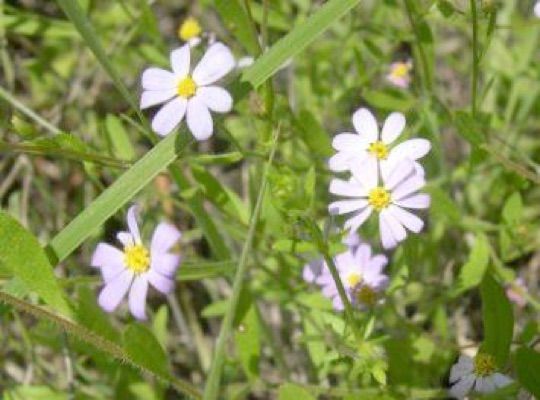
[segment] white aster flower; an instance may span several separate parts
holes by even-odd
[[[382,185],[379,184],[378,174],[366,173],[361,165],[352,165],[352,176],[350,180],[332,179],[329,190],[333,194],[350,198],[334,202],[329,205],[329,211],[333,214],[354,214],[345,222],[345,228],[355,232],[375,210],[379,215],[379,229],[383,248],[392,248],[405,239],[407,235],[406,229],[416,233],[420,232],[425,223],[418,217],[404,209],[424,209],[430,206],[430,195],[417,193],[425,184],[424,177],[416,173],[414,163],[406,159],[397,164],[387,177],[382,177]]]
[[[329,159],[329,166],[331,170],[338,172],[350,170],[351,165],[362,164],[364,173],[376,176],[380,171],[383,177],[387,176],[400,161],[407,158],[413,161],[417,174],[423,175],[424,171],[421,165],[415,161],[426,155],[431,147],[429,140],[418,138],[407,140],[394,146],[391,146],[403,132],[406,122],[404,115],[398,112],[391,113],[385,120],[380,135],[376,119],[368,109],[360,108],[353,115],[352,120],[356,133],[342,133],[335,136],[332,143],[333,147],[339,152]]]
[[[143,91],[140,104],[142,110],[159,104],[166,103],[156,114],[152,121],[152,129],[158,134],[163,136],[173,131],[186,115],[187,124],[194,137],[198,140],[205,140],[213,134],[213,122],[210,112],[225,113],[231,110],[233,101],[231,96],[225,89],[212,85],[232,70],[235,66],[235,60],[229,48],[221,43],[217,42],[210,46],[196,67],[190,73],[190,48],[188,44],[172,52],[170,56],[172,72],[163,69],[152,67],[145,70],[142,76]]]
[[[493,356],[485,353],[478,353],[474,359],[462,354],[457,363],[452,366],[449,381],[453,385],[450,389],[450,395],[457,399],[462,399],[466,397],[473,387],[475,391],[482,393],[490,393],[510,384],[512,380],[506,376],[497,372],[496,362]]]
[[[534,13],[537,18],[540,18],[540,1],[537,1],[534,7]]]

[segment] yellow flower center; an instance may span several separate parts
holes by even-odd
[[[197,91],[197,85],[193,80],[191,77],[187,76],[178,83],[177,88],[177,92],[180,97],[189,98],[195,95]]]
[[[390,205],[391,201],[391,197],[389,191],[382,187],[378,187],[371,190],[368,196],[368,201],[370,205],[378,211],[380,211]]]
[[[192,17],[188,17],[180,26],[178,30],[178,35],[180,39],[184,41],[188,41],[191,39],[200,35],[202,31],[202,29],[200,25],[196,19]]]
[[[350,287],[355,287],[362,282],[362,277],[359,275],[361,274],[353,273],[347,276],[347,282]]]
[[[140,245],[133,245],[131,246],[126,246],[124,249],[124,261],[127,267],[132,270],[136,274],[140,274],[145,272],[149,269],[150,265],[150,255],[148,250],[144,246]]]
[[[411,68],[409,64],[405,63],[396,63],[396,65],[392,68],[391,75],[392,75],[397,78],[403,78],[408,77]]]
[[[368,151],[380,160],[386,160],[386,157],[388,157],[388,146],[379,140],[377,140],[377,141],[370,144],[368,150]]]
[[[370,286],[364,285],[355,293],[355,294],[357,301],[361,304],[363,304],[369,306],[373,306],[377,301],[378,297],[376,292]]]
[[[474,374],[480,377],[484,377],[488,376],[492,374],[497,370],[496,363],[494,357],[489,354],[482,353],[478,353],[474,360]]]

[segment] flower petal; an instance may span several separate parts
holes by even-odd
[[[501,388],[510,384],[514,381],[513,380],[505,375],[504,375],[500,373],[496,373],[491,377],[493,377],[493,381],[496,387],[497,388]]]
[[[362,150],[366,150],[370,142],[364,138],[357,134],[345,132],[337,135],[333,138],[332,143],[333,148],[339,151],[355,152],[359,152]]]
[[[91,263],[91,267],[99,267],[105,284],[107,284],[127,268],[124,263],[124,255],[122,251],[106,243],[99,243],[94,252]]]
[[[378,129],[377,122],[374,116],[368,109],[364,108],[360,108],[353,114],[352,121],[356,131],[361,135],[365,135],[365,136],[369,143],[371,143],[378,140]]]
[[[233,100],[231,96],[228,91],[220,87],[215,86],[199,87],[196,97],[200,99],[210,110],[219,113],[225,113],[230,112],[232,108]]]
[[[164,90],[156,90],[144,91],[141,96],[140,104],[140,108],[143,109],[151,107],[165,102],[169,100],[177,94],[176,89],[168,89]]]
[[[151,261],[151,269],[155,270],[162,275],[169,278],[173,279],[179,266],[181,258],[179,255],[166,253],[153,253]]]
[[[452,366],[450,373],[450,377],[449,379],[450,383],[454,383],[461,378],[466,375],[472,373],[474,368],[473,361],[471,358],[465,355],[461,355],[457,363]]]
[[[186,77],[189,73],[190,65],[190,48],[189,44],[187,44],[171,52],[170,57],[171,65],[177,79]]]
[[[472,388],[475,382],[475,375],[470,374],[463,377],[455,384],[451,387],[449,392],[451,396],[457,399],[461,399],[465,398]]]
[[[380,212],[380,219],[384,220],[392,232],[394,239],[398,242],[404,241],[407,235],[406,231],[400,221],[393,215],[391,207],[388,207]]]
[[[348,200],[338,201],[334,202],[329,205],[329,211],[331,215],[340,215],[350,213],[354,211],[360,211],[364,209],[368,205],[368,201],[365,199],[359,199],[357,200]]]
[[[409,230],[415,233],[419,233],[422,229],[424,225],[424,223],[420,218],[413,214],[400,207],[394,205],[390,205],[387,209],[399,222]]]
[[[373,210],[373,209],[370,205],[363,210],[358,213],[357,214],[346,221],[344,227],[345,229],[349,229],[352,232],[356,231],[367,219],[371,214]]]
[[[418,194],[403,198],[393,202],[397,205],[401,207],[416,209],[424,209],[429,208],[430,204],[430,196],[422,193],[423,194]]]
[[[425,186],[426,183],[424,178],[416,175],[412,175],[412,176],[398,184],[395,188],[391,193],[392,201],[398,201],[416,192],[420,189]]]
[[[151,285],[159,291],[164,294],[169,294],[173,289],[175,285],[175,281],[174,281],[169,278],[162,275],[154,269],[150,269],[145,275]]]
[[[386,144],[390,144],[396,140],[402,133],[404,129],[406,122],[405,118],[403,114],[398,112],[392,112],[386,119],[383,126],[381,136],[382,142]]]
[[[386,219],[384,219],[379,213],[379,228],[381,240],[384,249],[389,249],[393,248],[398,244],[394,237],[393,233]]]
[[[172,72],[159,68],[152,67],[145,70],[142,75],[142,86],[144,90],[160,91],[165,90],[176,89],[176,77]]]
[[[156,228],[153,234],[151,242],[150,250],[152,254],[159,253],[165,253],[182,237],[181,233],[174,225],[167,223],[161,222]]]
[[[359,198],[367,196],[367,192],[356,180],[352,179],[347,181],[339,179],[333,179],[330,184],[329,192],[333,194],[346,197]]]
[[[186,111],[188,101],[181,97],[176,97],[161,108],[154,117],[152,121],[152,128],[159,136],[164,136],[170,133],[182,120]]]
[[[118,232],[116,236],[117,238],[124,247],[131,246],[133,246],[135,243],[134,239],[131,233],[124,231],[120,231],[122,232]]]
[[[132,271],[126,268],[124,271],[111,281],[104,286],[99,295],[98,302],[102,309],[107,312],[113,312],[118,306],[126,294],[131,284],[134,275]]]
[[[361,163],[355,163],[350,165],[351,172],[354,178],[368,191],[374,188],[378,185],[378,165],[377,158],[369,154]]]
[[[212,118],[207,106],[198,97],[194,97],[188,102],[187,113],[187,123],[191,132],[196,139],[200,141],[208,139],[213,134],[213,123]]]
[[[491,375],[490,376],[482,377],[477,377],[476,379],[475,390],[481,393],[489,393],[494,392],[496,388]]]
[[[394,163],[396,163],[404,159],[417,160],[425,156],[429,152],[431,148],[431,144],[428,140],[419,138],[414,138],[400,143],[391,149],[388,156],[388,160]]]
[[[387,190],[392,190],[402,182],[409,176],[413,173],[414,169],[413,161],[408,160],[404,160],[397,164],[384,182],[384,185]]]
[[[129,307],[131,312],[134,317],[140,320],[145,320],[146,318],[145,307],[148,287],[148,283],[147,279],[143,276],[136,276],[129,292]]]
[[[194,70],[192,76],[193,79],[198,86],[202,86],[210,84],[220,79],[232,70],[235,66],[235,60],[229,48],[220,42],[216,42],[210,46]]]
[[[135,205],[133,205],[128,209],[126,218],[129,230],[134,239],[136,244],[142,244],[141,240],[140,233],[137,220],[138,214],[138,207]]]

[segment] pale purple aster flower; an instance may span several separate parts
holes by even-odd
[[[360,108],[353,115],[352,120],[356,133],[341,133],[335,136],[331,145],[337,150],[336,154],[329,159],[329,168],[336,172],[349,171],[352,165],[362,164],[365,175],[377,176],[380,170],[382,176],[386,177],[403,158],[412,160],[418,175],[424,175],[423,167],[415,161],[425,156],[429,152],[431,145],[429,141],[425,139],[417,138],[404,141],[394,146],[395,142],[403,132],[406,124],[405,116],[398,112],[391,113],[384,122],[380,135],[377,122],[373,114],[367,108]]]
[[[508,299],[520,307],[524,307],[527,303],[527,299],[526,299],[525,295],[528,291],[523,278],[517,277],[514,282],[506,286],[506,294]]]
[[[382,272],[388,261],[386,256],[379,254],[372,256],[372,252],[371,247],[367,244],[362,244],[355,250],[349,250],[334,257],[334,261],[347,296],[350,302],[354,306],[374,306],[379,300],[379,293],[387,287],[388,283],[388,277]],[[322,291],[323,295],[331,299],[335,309],[340,311],[344,309],[344,305],[338,292],[336,284],[328,268],[326,268],[322,275],[318,278],[317,283],[322,286]]]
[[[481,393],[490,393],[499,389],[512,383],[512,380],[506,376],[498,372],[494,357],[486,353],[478,353],[474,359],[465,355],[461,355],[457,363],[452,366],[450,374],[449,382],[453,385],[450,389],[450,395],[457,399],[464,399],[472,389]]]
[[[363,165],[356,165],[352,167],[352,176],[349,181],[338,179],[332,179],[329,190],[333,194],[349,198],[334,202],[329,205],[330,214],[353,214],[345,223],[345,228],[355,232],[375,210],[379,215],[379,229],[383,247],[387,249],[392,248],[405,239],[407,235],[406,229],[416,233],[420,232],[425,223],[419,218],[405,209],[427,209],[430,204],[430,195],[417,193],[425,184],[424,177],[415,172],[414,163],[409,160],[402,160],[387,177],[382,179],[382,183],[380,186],[378,176],[365,172]]]
[[[164,103],[163,107],[157,112],[152,121],[152,128],[158,135],[165,136],[175,129],[186,115],[188,128],[197,140],[206,140],[213,134],[213,121],[210,112],[227,113],[232,109],[233,100],[230,94],[224,89],[213,84],[230,72],[236,65],[234,58],[229,48],[220,42],[216,42],[209,47],[200,61],[190,73],[191,56],[189,43],[171,52],[170,59],[173,72],[158,68],[152,67],[145,70],[142,75],[142,86],[144,90],[141,97],[140,106],[143,109]]]
[[[128,232],[118,232],[117,237],[123,246],[122,250],[102,242],[98,244],[91,260],[91,266],[101,269],[104,285],[98,297],[98,304],[107,312],[114,311],[128,292],[129,307],[132,314],[138,319],[142,320],[146,319],[145,310],[146,297],[149,284],[162,293],[167,295],[173,290],[175,283],[175,274],[180,262],[180,256],[168,252],[171,248],[180,238],[181,234],[173,225],[166,223],[160,223],[156,228],[153,234],[149,249],[142,243],[137,220],[137,206],[131,206],[127,213]]]
[[[395,86],[404,89],[408,88],[412,80],[411,75],[412,66],[413,68],[412,60],[408,60],[406,61],[398,61],[391,63],[389,72],[386,79]]]

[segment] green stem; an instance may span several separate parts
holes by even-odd
[[[474,118],[476,116],[477,108],[477,94],[479,61],[478,50],[478,21],[476,5],[476,0],[470,0],[471,11],[472,17],[472,45],[473,59],[472,72],[471,95],[471,113]]]
[[[240,258],[233,285],[232,294],[229,301],[229,306],[224,318],[216,344],[213,360],[207,380],[203,396],[203,400],[213,400],[218,399],[222,369],[225,361],[225,352],[227,341],[233,328],[233,323],[238,305],[246,271],[247,271],[247,257],[251,250],[251,246],[254,238],[257,224],[261,213],[264,196],[267,185],[269,171],[273,161],[277,145],[279,134],[278,128],[273,144],[260,187],[255,207],[251,218],[247,236]]]

